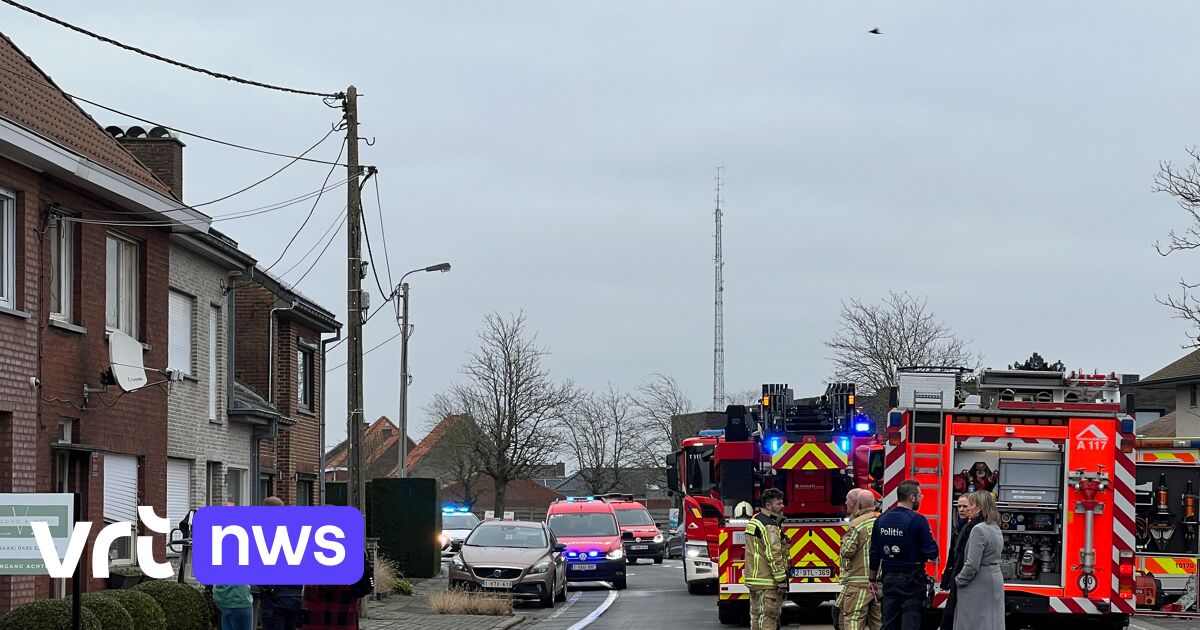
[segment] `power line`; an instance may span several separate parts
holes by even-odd
[[[364,356],[385,345],[400,336],[401,332],[397,332],[386,340],[378,344],[370,349],[363,352]],[[343,363],[328,369],[332,371],[345,367],[348,363]]]
[[[298,156],[293,159],[277,170],[263,178],[241,189],[218,198],[197,204],[189,204],[192,209],[217,203],[228,199],[248,191],[269,180],[275,177],[302,159],[307,154],[315,149],[332,135],[337,129],[336,125],[319,140]],[[328,175],[322,185],[322,188],[328,183]],[[331,168],[331,174],[336,165]],[[339,159],[340,159],[341,151],[339,151]]]
[[[343,93],[326,93],[303,90],[259,82],[209,70],[165,57],[112,39],[74,25],[11,0],[0,0],[9,5],[58,25],[123,49],[166,63],[216,78],[277,91],[302,95],[335,98],[343,98]]]
[[[334,221],[322,234],[308,251],[290,267],[282,273],[278,274],[281,279],[289,274],[304,262],[330,234],[330,232],[340,227],[346,214],[347,208],[344,206],[337,216]]]
[[[338,228],[333,235],[325,245],[309,267],[293,284],[297,288],[307,275],[312,271],[328,249],[340,231],[341,225],[345,225],[346,221],[342,221]]]
[[[268,272],[280,262],[286,254],[288,250],[312,217],[322,196],[318,195],[304,220],[285,246],[276,260],[264,270]],[[331,166],[321,187],[324,189],[337,166]],[[338,156],[335,161],[340,160],[345,148],[345,140],[343,140]]]
[[[61,93],[67,97],[122,116],[147,124],[163,128],[174,132],[217,144],[261,154],[292,159],[298,159],[302,161],[330,165],[327,161],[303,157],[247,146],[167,125],[96,102],[67,92],[54,85],[20,73],[7,68],[0,67],[0,71],[6,72],[12,75]],[[346,166],[346,163],[336,163],[335,166]]]
[[[375,176],[374,183],[375,192],[377,200],[377,207],[383,244],[385,262],[387,267],[388,286],[395,287],[390,266],[390,256],[386,238],[386,229],[384,225],[378,175],[377,169],[373,167],[371,169]]]
[[[386,295],[390,291],[384,288],[380,279],[374,257],[369,234],[370,231],[367,224],[365,213],[362,216],[362,221],[363,231],[367,247],[368,259],[370,263],[370,267],[374,278],[381,295]]]

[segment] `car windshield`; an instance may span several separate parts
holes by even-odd
[[[632,509],[617,509],[616,512],[618,523],[622,526],[628,527],[631,526],[654,526],[654,521],[646,510],[638,508]]]
[[[447,514],[443,515],[442,530],[469,530],[474,528],[480,521],[474,514],[466,513],[459,513],[455,514]]]
[[[571,513],[552,515],[549,520],[549,527],[556,537],[562,538],[600,536],[617,536],[617,526],[613,515],[608,513]]]
[[[533,527],[497,524],[487,524],[476,527],[464,543],[468,546],[535,549],[548,547],[547,539],[543,530],[539,527]]]

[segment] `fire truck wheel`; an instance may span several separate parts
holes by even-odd
[[[740,606],[730,603],[731,604],[718,605],[718,616],[720,624],[729,625],[749,625],[749,606]]]
[[[654,558],[654,563],[657,564],[662,564],[664,560],[664,557],[660,556]]]

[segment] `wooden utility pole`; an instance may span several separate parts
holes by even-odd
[[[363,428],[363,374],[361,284],[364,274],[361,247],[362,208],[360,190],[361,168],[359,164],[359,150],[357,128],[357,90],[352,84],[347,90],[345,104],[345,120],[347,128],[347,167],[349,184],[347,188],[347,307],[348,329],[347,390],[347,423],[349,481],[347,503],[365,513],[365,481],[363,477],[364,465],[362,448]]]

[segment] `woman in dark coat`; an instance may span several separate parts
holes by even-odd
[[[328,585],[306,586],[304,590],[304,607],[308,614],[308,620],[303,626],[304,630],[359,630],[359,600],[374,591],[374,570],[368,558],[364,558],[364,574],[358,583],[349,585]]]
[[[1004,545],[1001,530],[999,526],[1000,516],[993,497],[990,492],[981,491],[970,494],[968,498],[970,504],[980,512],[967,539],[963,566],[955,577],[957,592],[954,627],[964,630],[1005,630],[1004,585],[1000,564]]]
[[[940,586],[942,590],[949,593],[941,618],[940,630],[953,630],[955,609],[957,602],[957,589],[953,578],[961,571],[965,560],[965,545],[974,524],[974,519],[979,515],[979,510],[970,504],[967,494],[962,494],[956,502],[958,521],[948,552],[947,563],[943,573]]]

